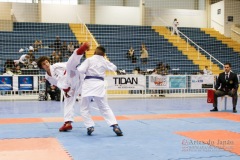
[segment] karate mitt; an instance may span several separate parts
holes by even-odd
[[[80,47],[77,51],[77,55],[83,55],[86,51],[90,49],[90,44],[87,42],[84,43],[84,44],[80,46]]]

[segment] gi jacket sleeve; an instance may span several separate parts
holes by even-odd
[[[45,79],[51,84],[51,86],[55,85],[53,86],[57,86],[57,81],[53,78],[48,75],[47,76],[47,72],[45,75]]]
[[[65,71],[67,64],[66,62],[62,63],[57,63],[53,64],[53,67],[56,68],[63,68]]]
[[[79,79],[80,83],[79,88],[79,90],[78,90],[81,95],[83,82],[84,81],[85,75],[89,66],[89,59],[86,59],[78,68],[77,66],[77,70],[79,71],[79,77],[80,75]]]
[[[114,64],[109,61],[105,60],[106,66],[106,70],[112,71],[116,71],[117,69],[117,68]]]
[[[87,59],[76,69],[80,72],[80,76],[82,76],[82,74],[85,74],[89,66],[89,59]]]

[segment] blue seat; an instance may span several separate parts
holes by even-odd
[[[2,68],[4,63],[8,59],[13,59],[11,60],[19,59],[20,57],[23,53],[18,52],[20,48],[25,48],[31,46],[32,46],[36,39],[37,40],[41,40],[44,47],[45,46],[49,46],[53,44],[56,38],[56,36],[59,36],[62,42],[67,42],[67,44],[71,42],[78,42],[75,36],[72,32],[69,26],[69,24],[47,23],[42,23],[22,22],[15,22],[13,25],[13,30],[12,32],[6,31],[0,31],[0,52],[1,56],[0,59],[2,63],[0,64],[0,68]],[[38,57],[44,55],[49,57],[54,49],[50,48],[42,48],[37,51],[39,52],[34,52],[35,57],[38,58]]]
[[[210,54],[221,62],[223,63],[230,62],[232,65],[232,70],[236,73],[240,73],[240,64],[239,66],[240,58],[240,53],[235,52],[232,48],[228,47],[227,45],[222,43],[223,42],[216,39],[217,38],[212,37],[199,29],[195,29],[187,28],[180,27],[179,30],[191,39]],[[221,68],[223,67],[221,65],[217,65]],[[204,52],[201,53],[205,54]]]
[[[174,46],[156,32],[149,26],[131,26],[109,25],[96,25],[88,24],[87,26],[100,45],[103,45],[107,51],[107,55],[112,62],[116,64],[119,69],[125,69],[130,74],[135,67],[139,67],[143,70],[150,69],[148,68],[154,69],[159,62],[167,63],[176,68],[181,68],[178,73],[194,73],[199,71],[199,67],[196,65],[184,55]],[[148,60],[148,64],[142,64],[140,60],[140,48],[142,43],[144,43],[148,50],[149,56]],[[126,54],[131,45],[135,51],[135,55],[137,58],[137,62],[133,64],[130,59],[126,58]]]

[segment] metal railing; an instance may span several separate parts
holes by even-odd
[[[200,57],[200,50],[205,53],[205,54],[209,56],[210,62],[210,69],[212,69],[212,60],[214,60],[218,63],[224,68],[224,64],[217,59],[201,47],[193,41],[187,36],[180,31],[178,29],[178,31],[187,41],[187,45],[186,47],[188,52],[189,47],[189,43],[190,41],[192,45],[193,44],[197,47],[198,53],[198,60]],[[159,16],[158,18],[162,23],[163,21],[163,24],[171,31],[172,26],[171,28],[170,25],[166,24],[168,23],[161,18]]]
[[[96,46],[99,46],[98,42],[96,41],[92,33],[91,33],[86,25],[78,15],[77,14],[77,19],[79,22],[81,26],[81,33],[85,34],[85,38],[87,42],[88,40],[88,36],[89,34],[91,38],[90,39],[91,47],[93,42],[94,43],[95,43]]]
[[[214,20],[212,20],[213,22],[221,26],[222,27],[224,27],[224,25],[223,25],[218,22]]]
[[[239,43],[240,43],[240,24],[234,24],[236,25],[232,25],[231,28],[231,38],[235,41]]]
[[[105,76],[105,85],[109,98],[134,98],[169,97],[206,97],[207,90],[212,89],[215,83],[216,76],[210,75],[171,75],[165,76],[157,75],[135,75],[131,74],[127,75],[123,75]],[[17,87],[21,86],[17,84],[12,84],[12,86],[13,90],[4,90],[2,84],[0,87],[0,100],[41,100],[39,95],[46,93],[45,86],[43,83],[44,75],[31,75],[37,78],[37,83],[33,87],[35,88],[32,90],[21,90]],[[9,87],[11,84],[9,81],[9,85],[7,82],[6,87]],[[18,76],[16,74],[15,76],[16,80]],[[240,79],[240,75],[238,75],[238,79]],[[30,74],[26,76],[31,76]],[[205,84],[206,88],[204,86]]]
[[[139,97],[157,97],[161,96],[172,97],[179,97],[206,96],[207,88],[197,88],[197,89],[192,86],[193,77],[190,75],[171,75],[167,76],[155,75],[134,75],[130,74],[128,75],[114,75],[105,77],[105,82],[109,97],[117,97],[121,98],[124,97],[130,98]],[[33,99],[38,100],[40,94],[46,93],[44,82],[44,75],[27,75],[27,77],[33,77],[37,81],[33,83],[31,82],[27,83],[33,90],[23,90],[19,87],[23,83],[19,81],[17,82],[11,83],[11,81],[6,81],[6,84],[0,86],[0,100],[13,100],[17,99],[21,100]],[[194,75],[197,79],[201,78],[201,75]],[[18,79],[18,75],[15,75],[11,78]],[[163,80],[162,82],[167,83],[164,87],[160,81]],[[208,83],[214,83],[214,78]],[[131,81],[134,79],[135,81]],[[210,76],[208,77],[214,77]]]
[[[232,31],[240,36],[240,32],[236,31],[235,29],[231,28],[231,32]],[[239,29],[240,29],[240,28],[239,27]]]

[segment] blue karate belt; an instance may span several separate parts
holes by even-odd
[[[86,76],[85,79],[98,79],[104,81],[104,78],[103,77],[93,76]]]

